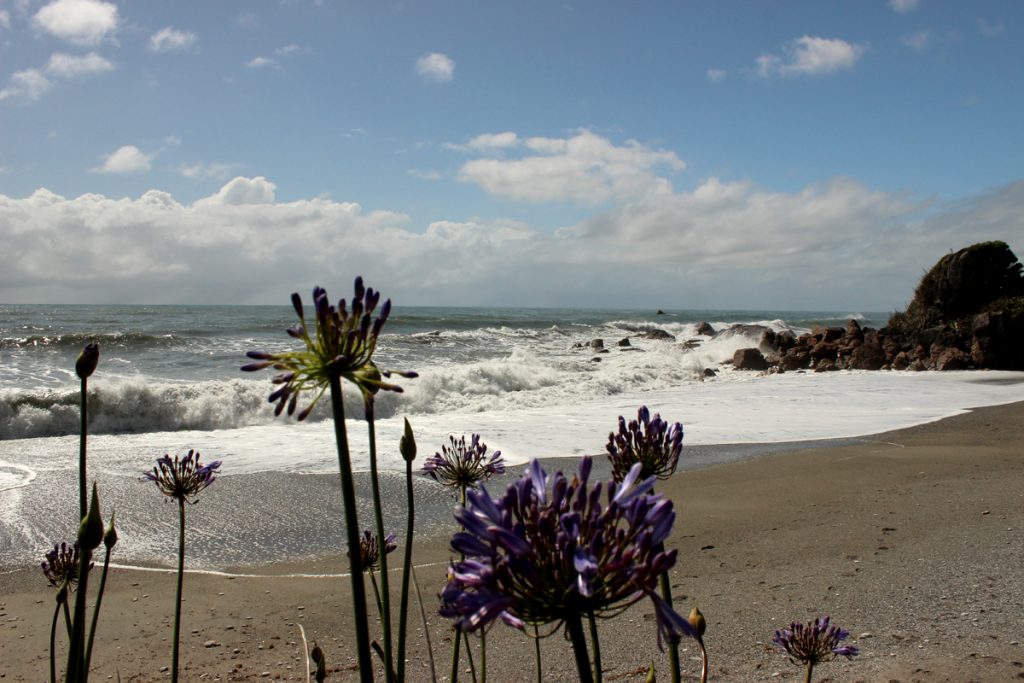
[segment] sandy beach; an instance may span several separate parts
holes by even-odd
[[[677,610],[685,614],[696,604],[707,616],[712,681],[801,680],[801,671],[770,645],[775,628],[826,613],[847,630],[863,654],[852,661],[840,660],[818,667],[815,681],[1024,681],[1024,476],[1024,403],[980,409],[930,424],[866,438],[853,445],[806,449],[684,472],[658,487],[675,501],[678,517],[670,545],[680,550],[673,578]],[[232,568],[233,576],[195,572],[186,575],[183,613],[182,680],[302,680],[306,673],[299,626],[326,651],[331,681],[355,681],[347,579],[337,576],[343,564],[340,555],[297,563]],[[146,681],[168,679],[174,575],[162,568],[112,570],[93,659],[93,680]],[[0,680],[37,681],[46,679],[53,594],[37,566],[0,573]],[[652,611],[645,600],[600,628],[605,681],[641,681],[652,661],[661,680],[668,680],[667,658],[657,650]],[[444,534],[417,538],[414,551],[440,681],[447,680],[451,630],[435,613],[449,552]],[[535,681],[532,643],[520,633],[498,624],[488,635],[488,680]],[[542,641],[545,681],[574,681],[575,671],[568,643],[558,633]],[[415,600],[410,619],[409,680],[431,680],[423,631]],[[693,644],[684,643],[684,680],[697,680],[700,667]]]

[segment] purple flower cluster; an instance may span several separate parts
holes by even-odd
[[[157,464],[152,471],[144,473],[145,478],[156,483],[157,486],[166,496],[187,502],[194,502],[188,499],[195,496],[213,482],[221,464],[220,460],[204,465],[200,464],[200,452],[190,449],[185,457],[180,459],[177,455],[173,459],[167,454],[157,460]]]
[[[610,481],[604,497],[602,483],[590,484],[591,458],[582,458],[578,474],[569,480],[558,471],[548,492],[548,477],[537,460],[532,461],[526,474],[498,499],[492,499],[483,487],[469,491],[467,504],[455,514],[464,530],[454,535],[451,548],[468,557],[450,567],[448,582],[442,594],[442,615],[456,619],[456,625],[463,630],[476,630],[499,618],[511,626],[558,624],[588,614],[611,616],[649,595],[657,607],[659,634],[675,638],[694,634],[689,624],[653,593],[660,574],[675,565],[676,551],[658,550],[671,531],[675,516],[671,500],[650,493],[655,478],[639,480],[640,466],[635,466],[616,489]]]
[[[342,298],[336,307],[329,303],[327,292],[321,287],[314,287],[313,298],[316,317],[314,330],[307,328],[301,296],[292,293],[292,303],[300,322],[287,330],[288,335],[303,342],[306,349],[274,354],[263,351],[249,351],[246,356],[256,361],[242,367],[242,371],[256,371],[271,367],[282,372],[273,378],[273,383],[280,386],[269,395],[269,402],[276,403],[275,416],[286,410],[289,416],[295,413],[299,396],[306,391],[316,391],[314,398],[296,417],[302,421],[308,416],[326,389],[331,377],[344,378],[356,384],[365,396],[373,396],[380,390],[402,392],[401,387],[382,380],[392,373],[379,370],[372,360],[378,337],[391,311],[390,299],[384,302],[377,317],[373,318],[381,293],[364,287],[362,277],[356,277],[350,311]],[[403,377],[416,377],[414,372],[398,372]]]
[[[79,576],[80,550],[77,542],[69,546],[65,541],[57,545],[55,544],[53,550],[46,552],[45,559],[41,564],[42,570],[51,586],[60,588],[71,587],[77,584]]]
[[[843,646],[839,644],[849,636],[849,632],[836,626],[830,626],[828,615],[804,624],[793,622],[788,629],[776,630],[772,641],[785,651],[794,663],[811,665],[832,660],[837,656],[852,658],[859,653],[858,647],[850,645]]]
[[[450,436],[450,445],[442,445],[442,450],[426,460],[422,469],[424,474],[445,485],[465,490],[496,475],[503,474],[506,469],[499,450],[487,457],[487,446],[480,439],[479,435],[473,434],[468,445],[464,436],[457,440],[454,436]]]
[[[645,478],[653,476],[659,479],[667,479],[675,472],[682,449],[683,435],[683,427],[681,423],[675,423],[671,426],[656,413],[652,419],[648,407],[642,406],[638,411],[638,418],[627,423],[621,415],[618,419],[619,424],[618,433],[610,433],[606,447],[612,467],[613,476],[617,482],[621,482],[635,463],[639,463],[641,467],[641,477]]]
[[[365,571],[374,571],[380,568],[380,547],[378,543],[377,536],[368,530],[364,530],[359,546],[361,568]],[[389,554],[397,548],[396,538],[393,533],[389,533],[384,539],[383,548],[385,554]]]

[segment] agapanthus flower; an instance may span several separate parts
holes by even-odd
[[[442,450],[425,461],[422,472],[442,484],[464,490],[489,479],[492,475],[504,474],[505,465],[499,450],[487,456],[487,446],[480,439],[479,435],[473,434],[468,445],[464,435],[457,440],[453,435],[449,437],[450,445],[442,445]]]
[[[675,472],[682,449],[683,433],[683,425],[677,422],[670,425],[656,413],[652,419],[648,407],[642,406],[638,411],[638,418],[627,423],[621,415],[618,419],[619,427],[617,433],[610,433],[606,447],[612,467],[613,476],[617,482],[621,482],[635,463],[639,463],[641,467],[641,479],[653,476],[659,479],[667,479]]]
[[[676,637],[678,631],[692,636],[692,627],[654,594],[659,575],[675,565],[677,550],[658,550],[671,531],[675,516],[671,500],[651,493],[655,478],[639,479],[640,468],[637,464],[616,488],[614,482],[589,484],[592,460],[586,456],[571,481],[558,471],[548,491],[548,477],[537,460],[532,461],[527,472],[498,499],[492,499],[483,486],[469,491],[467,504],[455,514],[464,530],[454,535],[451,544],[454,551],[465,554],[466,560],[452,564],[443,594],[441,615],[456,619],[458,628],[476,631],[499,618],[511,626],[560,624],[583,615],[612,616],[648,595],[655,603],[660,634]]]
[[[94,342],[89,342],[83,349],[77,358],[75,367],[77,375],[82,379],[86,379],[93,374],[97,367],[99,358],[99,348],[98,344]]]
[[[368,530],[364,530],[359,546],[361,568],[365,571],[374,571],[380,568],[380,546],[378,542],[377,536]],[[389,554],[397,548],[396,538],[393,533],[389,533],[384,539],[383,548],[385,554]]]
[[[144,473],[145,478],[156,483],[157,487],[168,497],[188,502],[194,502],[189,499],[195,496],[213,482],[221,464],[220,460],[207,464],[200,464],[200,452],[190,449],[184,459],[174,455],[173,460],[166,454],[157,460],[157,464],[152,471]]]
[[[60,588],[70,588],[77,585],[79,577],[80,552],[78,542],[70,545],[63,541],[60,545],[55,544],[52,550],[46,552],[45,559],[41,564],[42,571],[52,587]]]
[[[858,647],[850,645],[843,646],[839,644],[849,636],[849,632],[836,626],[830,626],[828,615],[804,624],[793,622],[788,629],[776,630],[772,641],[787,653],[792,663],[813,666],[819,663],[829,661],[838,656],[852,658],[859,653]]]
[[[332,377],[345,379],[355,383],[365,397],[372,397],[380,390],[402,392],[401,387],[385,381],[394,371],[380,371],[372,360],[380,332],[390,313],[390,299],[384,302],[377,317],[373,318],[381,293],[364,287],[362,277],[356,277],[350,311],[344,298],[334,307],[329,302],[327,292],[319,286],[312,289],[316,318],[313,330],[307,326],[301,297],[296,293],[292,294],[292,303],[300,322],[287,330],[288,335],[303,342],[306,349],[277,353],[250,351],[247,356],[256,361],[242,367],[242,371],[256,371],[271,367],[281,372],[271,380],[279,387],[270,394],[269,401],[276,404],[275,416],[286,410],[288,415],[294,414],[301,394],[307,391],[315,392],[312,400],[297,416],[300,421],[308,416],[327,388]],[[415,372],[394,372],[408,378],[417,376]]]

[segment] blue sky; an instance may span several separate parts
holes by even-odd
[[[922,271],[947,251],[984,239],[1002,239],[1024,250],[1024,73],[1024,3],[892,0],[845,2],[417,2],[0,0],[0,243],[9,266],[0,275],[0,302],[272,303],[319,283],[336,290],[360,272],[398,303],[890,310],[906,304]]]

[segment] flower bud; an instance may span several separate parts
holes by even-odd
[[[324,653],[320,647],[314,643],[314,646],[309,655],[316,665],[315,679],[318,683],[322,683],[326,677],[326,665]]]
[[[400,440],[400,452],[403,458],[407,462],[411,462],[416,458],[417,449],[412,429],[407,417],[404,421],[404,433]]]
[[[83,380],[92,375],[97,368],[99,356],[99,345],[93,342],[89,342],[83,349],[77,358],[75,366],[76,374]]]
[[[696,632],[699,638],[702,638],[706,629],[706,622],[704,617],[698,608],[694,607],[689,614],[688,621]]]
[[[112,513],[109,527],[103,537],[103,543],[108,550],[112,549],[116,544],[118,540],[118,535],[115,526],[115,513]]]
[[[99,546],[103,540],[104,534],[104,530],[102,520],[100,515],[97,488],[96,483],[93,482],[92,497],[87,515],[83,518],[79,529],[78,536],[79,545],[83,552],[90,552]]]
[[[644,683],[656,683],[656,672],[653,660],[648,670],[647,675],[644,680]]]

